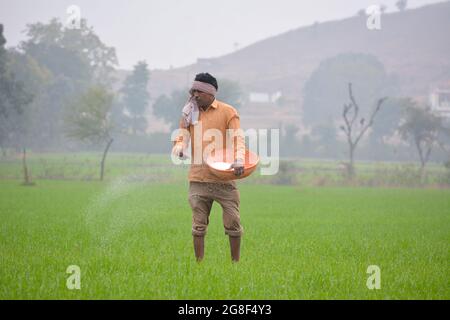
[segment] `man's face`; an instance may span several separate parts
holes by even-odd
[[[197,90],[194,89],[190,90],[190,92],[191,96],[196,100],[198,106],[204,108],[208,107],[214,101],[214,97],[213,95]]]

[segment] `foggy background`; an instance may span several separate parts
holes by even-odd
[[[0,22],[3,26],[1,52],[2,83],[1,87],[0,146],[4,158],[27,150],[32,153],[77,152],[102,152],[104,161],[108,151],[168,155],[171,149],[170,135],[177,127],[180,111],[186,100],[189,86],[198,72],[210,72],[219,80],[219,99],[239,109],[243,129],[280,129],[280,154],[283,159],[303,158],[339,161],[351,174],[354,161],[416,162],[423,172],[428,162],[449,166],[450,72],[450,42],[447,34],[450,29],[450,1],[386,0],[377,4],[372,1],[228,1],[224,3],[205,1],[21,1],[0,1]],[[66,8],[76,4],[81,10],[80,28],[74,28]],[[380,13],[373,15],[365,10],[373,4],[379,5]],[[368,27],[368,21],[380,25]]]
[[[283,0],[279,1],[263,0],[248,0],[244,1],[232,0],[224,2],[202,0],[184,1],[171,0],[165,1],[149,1],[97,0],[93,1],[41,0],[37,1],[25,0],[8,1],[2,0],[0,4],[0,21],[6,25],[5,36],[8,41],[7,46],[15,46],[21,41],[26,39],[23,32],[27,23],[46,22],[55,17],[63,21],[67,20],[66,8],[71,5],[78,5],[81,9],[81,16],[86,19],[105,43],[116,48],[120,69],[131,69],[137,60],[145,59],[150,67],[164,69],[183,66],[195,62],[197,58],[207,58],[219,56],[298,27],[310,25],[316,21],[322,22],[350,17],[362,8],[375,4],[385,4],[388,12],[396,11],[395,0],[374,1],[368,0],[327,0],[307,1]],[[409,0],[407,8],[414,8],[428,4],[442,2],[435,0]]]
[[[226,299],[449,299],[450,145],[450,1],[386,0],[364,0],[239,0],[214,1],[198,0],[89,0],[0,0],[0,299]],[[259,147],[247,142],[247,148],[259,155],[259,164],[246,158],[244,174],[237,177],[233,171],[195,174],[191,179],[212,182],[194,187],[189,178],[190,163],[181,163],[172,152],[171,134],[177,133],[181,113],[196,73],[209,72],[218,79],[218,99],[238,109],[242,129],[258,133]],[[169,312],[210,315],[187,303]],[[245,231],[241,245],[239,232],[231,232],[230,249],[224,236],[242,222]],[[239,314],[250,311],[233,304],[222,313]],[[200,264],[199,248],[206,231],[205,260]],[[81,9],[81,19],[67,10],[72,4]],[[242,244],[243,259],[240,266],[235,264]],[[267,132],[268,148],[262,147]],[[211,141],[204,141],[211,152]]]

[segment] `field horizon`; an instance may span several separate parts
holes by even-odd
[[[34,187],[20,186],[20,180],[0,180],[0,217],[2,221],[0,236],[0,299],[384,299],[450,299],[448,265],[450,189],[342,187],[255,184],[238,181],[241,198],[241,217],[245,232],[242,241],[242,260],[236,264],[231,263],[228,242],[223,230],[220,205],[214,204],[206,241],[205,260],[199,264],[194,259],[191,232],[191,213],[187,198],[186,170],[179,170],[176,181],[140,180],[129,174],[118,174],[105,181],[48,180],[40,179]],[[81,269],[81,289],[69,290],[66,284],[71,274],[65,271],[73,264]],[[372,265],[379,266],[381,273],[381,289],[370,290],[366,284],[370,276],[366,269]]]

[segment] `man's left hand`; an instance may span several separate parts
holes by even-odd
[[[234,170],[234,174],[237,176],[241,176],[244,172],[244,164],[242,160],[235,160],[235,161],[231,166]]]

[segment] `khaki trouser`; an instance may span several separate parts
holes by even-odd
[[[204,236],[206,233],[213,201],[217,201],[222,206],[223,212],[223,223],[226,234],[233,237],[241,236],[243,232],[243,228],[240,223],[239,207],[240,201],[240,195],[235,182],[221,183],[202,182],[190,181],[189,186],[189,202],[191,206],[193,215],[192,224],[192,234],[196,236]]]

